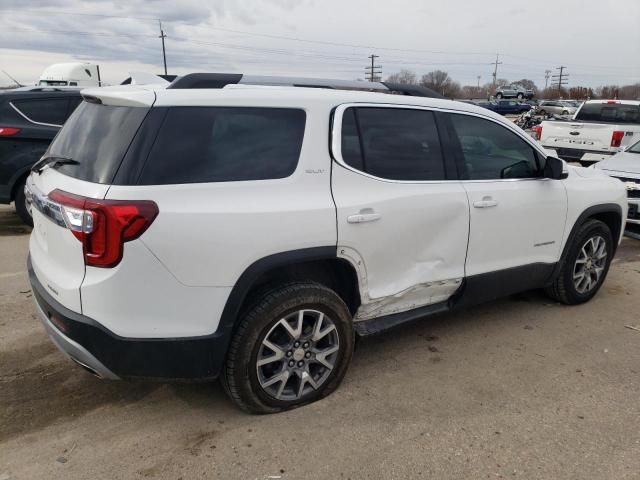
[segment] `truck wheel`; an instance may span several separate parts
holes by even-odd
[[[233,402],[241,408],[252,413],[273,413],[298,407],[326,397],[338,387],[347,370],[354,349],[354,333],[351,314],[342,299],[334,292],[323,285],[311,282],[295,282],[278,287],[258,297],[241,318],[240,323],[230,345],[221,378],[223,386]]]
[[[31,214],[30,214],[26,204],[26,199],[24,191],[26,179],[21,181],[16,187],[16,191],[14,201],[15,209],[17,214],[22,221],[29,226],[33,228],[33,220]]]
[[[561,261],[560,270],[553,282],[546,290],[551,297],[560,302],[569,305],[585,303],[595,295],[606,278],[613,254],[613,239],[611,231],[605,223],[595,219],[588,221],[581,226],[568,248],[565,257]]]

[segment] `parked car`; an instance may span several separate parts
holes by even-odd
[[[569,103],[564,101],[555,101],[549,100],[547,101],[542,101],[538,106],[538,113],[541,115],[551,114],[564,115],[574,115],[578,108]]]
[[[31,167],[43,154],[51,141],[70,114],[82,100],[79,89],[40,87],[25,87],[0,92],[0,203],[8,204],[15,201],[16,211],[24,223],[31,224],[32,220],[25,205],[24,184]]]
[[[519,100],[530,99],[534,97],[534,92],[532,89],[528,89],[521,85],[517,84],[513,84],[508,86],[497,87],[495,95],[496,99],[509,98],[516,98]]]
[[[520,114],[527,111],[531,110],[531,105],[524,103],[517,102],[513,100],[501,100],[493,102],[481,102],[477,104],[482,107],[493,111],[497,113],[502,115],[513,114]]]
[[[566,160],[581,162],[585,166],[606,159],[634,143],[640,138],[640,101],[600,100],[592,100],[584,103],[570,122],[545,121],[540,125],[538,137],[545,148],[554,150],[558,156]]]
[[[525,290],[544,287],[552,297],[567,305],[588,302],[602,285],[619,242],[627,207],[624,185],[598,171],[571,167],[551,155],[511,122],[483,108],[449,100],[321,88],[238,86],[218,81],[218,89],[204,89],[187,74],[166,88],[138,87],[84,90],[85,100],[71,116],[29,178],[27,189],[35,225],[30,240],[28,270],[40,319],[55,344],[73,360],[101,377],[210,380],[219,376],[232,401],[247,411],[265,413],[285,410],[318,400],[338,388],[352,357],[355,337],[382,332],[399,324]]]
[[[593,167],[609,175],[622,181],[626,187],[629,204],[625,234],[634,238],[640,239],[640,140],[622,151],[606,159],[594,164]]]

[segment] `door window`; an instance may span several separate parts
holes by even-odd
[[[13,102],[14,106],[33,122],[44,123],[56,125],[62,125],[67,118],[68,98],[51,98],[33,99],[17,100]]]
[[[537,155],[533,147],[513,132],[495,122],[472,116],[460,114],[449,114],[462,151],[466,179],[479,180],[524,178],[539,177],[540,171]]]
[[[345,110],[342,121],[342,132],[341,145],[343,161],[356,169],[384,179],[411,181],[444,180],[445,176],[443,157],[433,112],[415,109],[366,107],[350,108]]]

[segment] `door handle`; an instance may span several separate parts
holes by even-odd
[[[498,202],[494,200],[490,196],[486,196],[481,199],[483,200],[473,202],[473,206],[476,208],[487,208],[494,207],[498,205]]]
[[[381,218],[380,214],[376,213],[371,209],[363,209],[357,214],[351,215],[347,217],[347,223],[364,223],[376,221]]]

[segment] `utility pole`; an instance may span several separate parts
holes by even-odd
[[[545,70],[545,91],[548,87],[548,81],[550,77],[551,70]]]
[[[164,74],[167,75],[166,50],[165,52],[165,40],[166,36],[163,31],[162,26],[161,20],[157,20],[159,21],[160,34],[159,38],[161,38],[162,44],[163,59],[164,65]]]
[[[365,68],[366,72],[365,75],[368,81],[373,82],[380,81],[382,76],[382,67],[375,64],[375,59],[380,57],[378,55],[372,54],[368,57],[371,61],[371,65]]]
[[[479,91],[480,88],[480,83],[481,75],[477,75],[477,87]]]
[[[503,63],[499,61],[499,54],[496,54],[496,58],[495,62],[493,62],[489,65],[494,65],[494,71],[492,75],[493,79],[493,91],[495,92],[497,81],[497,75],[498,65],[499,65]]]
[[[552,86],[558,86],[558,92],[560,98],[562,91],[562,87],[568,84],[568,79],[567,81],[569,75],[564,72],[567,67],[565,66],[560,66],[555,69],[559,71],[559,73],[551,76],[552,80]]]

